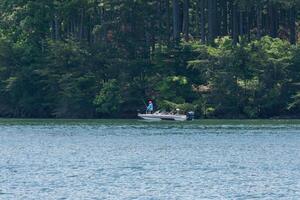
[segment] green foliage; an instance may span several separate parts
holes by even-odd
[[[292,31],[298,20],[297,12],[300,5],[298,0],[274,0],[270,1],[260,0],[251,1],[241,0],[234,1],[235,9],[228,0],[219,0],[213,11],[204,4],[205,16],[201,14],[201,1],[191,0],[188,9],[183,9],[183,1],[179,3],[180,21],[178,29],[182,36],[178,40],[171,34],[174,29],[172,21],[176,14],[172,7],[172,1],[136,0],[103,0],[99,1],[89,0],[71,0],[67,1],[47,0],[40,1],[18,0],[1,0],[0,5],[0,117],[43,117],[76,118],[111,117],[121,116],[134,117],[137,110],[144,110],[145,99],[153,99],[156,107],[169,110],[179,109],[183,112],[195,110],[198,117],[243,118],[273,117],[283,115],[300,115],[300,46],[291,45],[297,34]],[[209,16],[214,14],[221,14],[216,21]],[[237,11],[238,20],[232,19],[233,11]],[[207,39],[211,39],[211,45],[207,45]],[[259,19],[263,22],[259,28]],[[274,18],[274,23],[267,23]]]
[[[290,92],[289,67],[292,63],[294,58],[293,53],[293,49],[288,42],[278,39],[273,39],[269,37],[265,37],[259,41],[255,41],[248,43],[242,43],[236,47],[229,45],[228,39],[224,38],[219,40],[216,47],[211,47],[207,48],[207,56],[200,60],[190,61],[189,66],[200,73],[204,73],[207,78],[206,85],[211,85],[212,89],[207,98],[211,105],[213,105],[214,114],[219,117],[225,117],[234,116],[251,118],[262,117],[267,117],[284,114],[286,110]],[[206,62],[210,64],[205,66]]]
[[[120,112],[121,106],[123,102],[122,96],[119,94],[121,93],[118,82],[118,81],[114,79],[112,80],[107,81],[109,82],[104,83],[102,88],[100,92],[96,97],[94,101],[95,106],[96,104],[97,110],[98,112],[104,114],[108,115],[112,115]]]

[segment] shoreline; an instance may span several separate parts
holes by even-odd
[[[138,119],[57,119],[27,118],[0,118],[0,126],[3,125],[141,125],[145,124],[154,125],[164,124],[177,125],[175,124],[182,125],[201,125],[206,126],[230,125],[234,126],[245,125],[257,125],[255,126],[264,125],[300,125],[300,119],[240,119],[197,119],[193,121],[177,122],[179,121],[164,121],[152,122],[144,120]]]

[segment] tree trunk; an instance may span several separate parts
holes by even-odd
[[[84,35],[84,10],[82,7],[80,17],[80,25],[79,29],[80,27],[79,34],[79,40],[81,41],[83,39]]]
[[[257,8],[257,25],[256,23],[257,29],[257,38],[260,39],[261,39],[262,35],[262,9],[260,3],[258,3]]]
[[[56,34],[55,20],[52,20],[50,25],[51,27],[51,39],[53,40],[57,39],[56,38],[55,32]]]
[[[238,30],[238,22],[239,24],[238,15],[237,7],[236,3],[233,3],[232,8],[232,21],[233,19],[232,25],[233,23],[232,32],[233,43],[235,46],[238,42],[239,37]]]
[[[92,18],[90,14],[88,15],[88,19],[87,34],[87,40],[90,45],[91,43],[91,29],[92,19],[90,18]]]
[[[180,37],[180,32],[179,28],[180,30],[179,15],[179,1],[177,0],[173,0],[173,6],[172,4],[173,10],[173,37],[174,41],[179,41]]]
[[[189,0],[184,0],[183,13],[183,27],[184,37],[187,42],[189,39]]]
[[[222,29],[221,33],[223,37],[224,36],[228,35],[228,7],[227,0],[222,1],[223,3],[222,8],[223,6],[222,11]]]
[[[270,3],[269,8],[270,28],[270,36],[274,38],[278,37],[277,36],[278,30],[278,12],[275,5],[273,4],[275,3]]]
[[[216,4],[216,0],[208,0],[208,28],[209,32],[208,37],[208,41],[209,43],[213,43],[216,36],[216,9],[217,11]]]
[[[296,44],[296,39],[297,41],[296,36],[296,12],[297,12],[295,7],[294,5],[291,9],[290,7],[290,15],[289,20],[290,24],[289,22],[290,32],[290,43],[292,44]]]
[[[170,23],[171,19],[170,4],[169,0],[166,0],[166,4],[167,16],[167,25],[166,23],[167,29],[167,39],[168,43],[170,42],[171,32],[171,25]]]
[[[60,40],[60,34],[61,36],[60,29],[60,24],[58,15],[56,13],[54,20],[55,34],[55,40]]]
[[[252,9],[246,13],[246,31],[248,42],[251,40],[251,24],[252,26],[251,21],[251,17],[252,19],[254,15],[255,17],[255,11],[253,16],[252,13],[253,9]]]
[[[244,13],[245,12],[241,11],[239,13],[239,31],[240,35],[242,35],[243,37],[244,33]]]
[[[200,0],[200,31],[202,45],[203,44],[207,43],[206,42],[206,30],[205,26],[206,28],[205,13],[205,7],[206,3],[204,2],[207,0]]]

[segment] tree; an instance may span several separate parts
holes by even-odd
[[[73,0],[65,1],[51,0],[37,1],[1,0],[0,8],[0,117],[65,117],[78,118],[119,116],[134,117],[136,110],[144,107],[142,99],[152,98],[162,107],[166,105],[192,105],[205,116],[252,117],[270,117],[283,113],[291,116],[297,113],[299,88],[297,86],[299,69],[297,43],[299,38],[297,32],[300,21],[299,14],[300,0],[292,0],[157,0],[122,1],[116,0]]]

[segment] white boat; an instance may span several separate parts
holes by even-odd
[[[139,117],[145,120],[158,121],[164,120],[175,121],[185,121],[187,120],[187,116],[186,115],[172,114],[165,114],[159,113],[155,113],[153,114],[138,114],[138,118]]]

